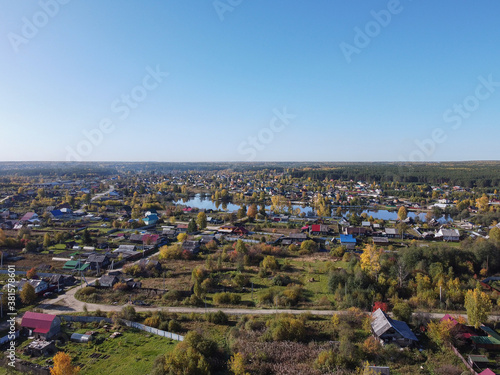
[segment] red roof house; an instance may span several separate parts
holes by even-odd
[[[31,312],[27,311],[24,315],[22,319],[21,326],[29,336],[34,336],[38,339],[49,339],[59,334],[60,330],[60,318],[55,315]]]

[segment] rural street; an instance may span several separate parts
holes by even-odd
[[[341,313],[343,311],[327,310],[309,310],[287,309],[262,309],[240,308],[223,308],[183,307],[147,307],[134,305],[137,312],[150,311],[157,311],[161,310],[169,312],[182,313],[201,313],[222,311],[227,314],[234,315],[267,315],[279,313],[298,314],[309,313],[313,315],[331,315]],[[130,304],[120,305],[110,305],[85,303],[76,299],[74,295],[81,286],[71,289],[64,294],[54,299],[46,299],[36,307],[43,309],[44,313],[57,314],[66,314],[84,311],[84,305],[86,305],[88,311],[95,311],[99,309],[104,312],[111,311],[119,311],[125,306]],[[445,314],[443,313],[430,313],[431,318],[436,319],[442,318]],[[500,316],[496,315],[490,315],[490,320],[495,321],[500,321]],[[450,313],[454,316],[459,316],[467,318],[467,314],[456,314]],[[94,281],[89,279],[89,282]]]

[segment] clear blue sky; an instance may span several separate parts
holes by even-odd
[[[25,160],[152,161],[358,161],[499,159],[497,146],[500,133],[500,84],[482,84],[478,77],[500,83],[500,3],[496,1],[417,0],[365,1],[225,0],[115,1],[49,0],[35,1],[3,0],[0,23],[0,160]],[[102,120],[112,123],[101,136],[96,133]],[[290,117],[284,124],[275,114],[285,108]],[[357,30],[370,33],[369,42],[356,38]],[[146,76],[158,68],[163,73],[156,81]],[[355,52],[347,57],[343,50],[348,44]],[[85,137],[84,131],[94,134],[94,145]],[[133,93],[140,103],[124,100]],[[466,105],[460,114],[454,104]],[[372,12],[381,12],[378,22]],[[434,134],[439,143],[430,140]]]

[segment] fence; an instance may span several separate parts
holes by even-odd
[[[474,375],[478,375],[478,374],[472,367],[464,358],[456,348],[452,345],[451,347],[453,351],[457,356],[464,364],[470,372]]]
[[[126,320],[121,320],[125,325],[129,327],[134,328],[150,333],[163,337],[169,338],[178,341],[183,341],[184,337],[180,335],[155,328],[138,323]],[[111,319],[102,317],[80,316],[76,316],[60,315],[60,319],[61,318],[67,321],[76,322],[87,322],[85,323],[94,322],[99,322],[104,320],[108,323],[112,323]]]

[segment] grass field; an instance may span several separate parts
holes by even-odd
[[[91,328],[90,324],[85,328],[74,329],[66,328],[65,330],[68,337],[74,332],[83,333],[91,329],[99,333],[95,341],[88,343],[77,343],[69,341],[57,347],[71,356],[74,364],[78,364],[81,368],[81,375],[147,374],[151,369],[155,359],[158,355],[170,352],[175,346],[177,342],[169,339],[133,329],[121,329],[122,336],[113,339],[109,339],[111,332],[107,332],[101,328]],[[48,358],[37,358],[30,361],[45,365]],[[19,358],[30,360],[26,355],[18,353]],[[21,349],[27,345],[28,340],[20,344]],[[73,327],[82,326],[77,323],[73,323]]]

